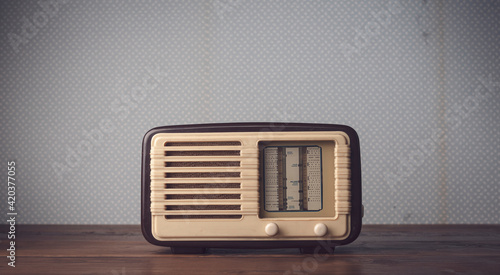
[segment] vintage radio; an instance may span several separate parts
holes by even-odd
[[[360,150],[358,136],[352,128],[343,125],[288,123],[228,123],[172,126],[159,127],[150,130],[143,139],[142,162],[142,229],[144,237],[152,244],[171,247],[172,253],[202,253],[208,248],[300,248],[303,253],[332,252],[335,246],[347,244],[355,240],[360,233],[362,216]]]

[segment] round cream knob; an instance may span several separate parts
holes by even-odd
[[[268,223],[265,228],[265,231],[268,236],[273,236],[277,234],[279,229],[277,224],[275,223]]]
[[[317,234],[315,235],[320,237],[325,235],[327,233],[328,229],[326,225],[322,223],[317,223],[314,228],[314,233]]]

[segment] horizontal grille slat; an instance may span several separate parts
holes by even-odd
[[[239,183],[166,183],[165,185],[165,189],[205,189],[224,188],[237,189],[241,188],[241,184]]]
[[[202,172],[234,172],[251,171],[255,171],[255,167],[161,167],[159,168],[155,168],[154,171],[155,173],[162,172],[172,173],[175,172],[183,173]]]
[[[231,183],[238,182],[243,178],[237,177],[233,177],[207,178],[165,178],[165,174],[161,172],[161,176],[160,178],[160,174],[156,175],[151,175],[152,183],[153,181],[152,186],[153,186],[155,182],[161,181],[163,183],[205,183],[209,182],[216,183]],[[257,180],[259,176],[255,177],[251,176],[253,177],[248,178],[252,180]]]
[[[164,209],[164,205],[240,205],[243,203],[247,204],[248,203],[253,203],[258,202],[257,198],[249,198],[244,200],[238,199],[190,199],[182,200],[184,199],[174,200],[165,200],[163,195],[160,200],[158,197],[152,198],[152,207],[155,209]]]
[[[209,200],[218,199],[241,199],[241,194],[168,194],[164,196],[166,200],[170,200],[189,199],[211,199]]]
[[[242,215],[165,215],[165,218],[168,219],[241,219],[242,217]]]
[[[168,178],[214,178],[219,177],[223,178],[232,177],[240,177],[240,172],[190,172],[184,173],[176,172],[172,172],[170,173],[165,173],[165,177]]]
[[[185,152],[204,152],[211,155],[203,156],[199,156],[205,158],[214,157],[223,158],[221,157],[232,158],[254,158],[254,159],[258,157],[258,150],[255,150],[243,147],[233,146],[229,146],[221,147],[217,146],[213,147],[207,146],[202,147],[152,147],[150,154],[152,159],[157,158],[187,158],[191,157],[194,153],[182,153]],[[223,153],[226,155],[220,155],[220,151],[231,151],[229,152]],[[174,153],[166,155],[166,152],[177,152],[179,153]],[[180,156],[172,156],[172,154],[180,154]]]
[[[165,210],[241,210],[241,205],[165,205]]]
[[[236,141],[198,141],[192,142],[194,141],[184,142],[167,142],[169,141],[165,142],[164,146],[168,147],[169,146],[240,146],[242,142]]]
[[[237,156],[241,155],[239,150],[229,150],[209,151],[203,151],[199,150],[201,151],[165,151],[165,156]]]
[[[165,162],[165,167],[239,167],[240,165],[240,161],[192,161],[188,162]]]
[[[253,208],[245,210],[166,210],[164,208],[155,210],[155,214],[153,215],[228,215],[232,214],[237,215],[243,215],[254,214],[256,210],[257,212],[259,208]]]

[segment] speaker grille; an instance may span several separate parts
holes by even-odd
[[[158,184],[152,184],[151,201],[152,214],[162,214],[168,220],[174,220],[185,219],[189,220],[204,219],[241,219],[245,213],[242,202],[250,200],[244,198],[242,192],[242,171],[246,169],[256,169],[255,165],[245,165],[241,142],[217,140],[209,141],[167,141],[160,146],[152,146],[151,155],[151,172],[152,182],[164,182],[159,189]]]

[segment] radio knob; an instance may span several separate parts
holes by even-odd
[[[279,228],[277,224],[275,223],[268,223],[265,228],[265,233],[269,236],[273,236],[277,234],[279,230]]]
[[[327,233],[328,229],[326,225],[322,223],[317,223],[314,228],[314,233],[317,234],[315,235],[320,237],[325,235]]]

